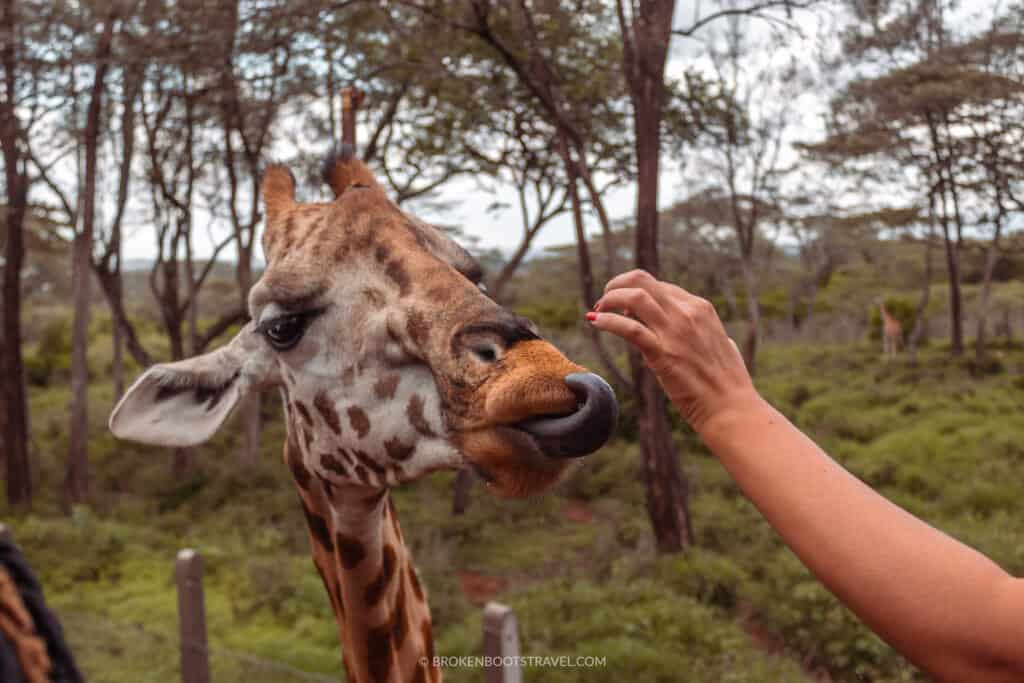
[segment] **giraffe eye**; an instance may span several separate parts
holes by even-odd
[[[493,363],[497,361],[498,353],[494,347],[489,345],[480,345],[472,348],[473,354],[480,360],[486,363]]]
[[[289,350],[298,344],[314,315],[307,313],[285,315],[272,319],[260,327],[260,331],[275,350],[283,352]]]

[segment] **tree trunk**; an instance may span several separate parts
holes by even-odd
[[[627,24],[622,3],[618,5],[620,26],[624,42],[624,68],[634,109],[635,146],[638,169],[635,257],[637,267],[657,277],[660,269],[658,249],[658,191],[660,152],[660,130],[665,95],[664,72],[674,6],[672,0],[641,0],[631,23]],[[668,553],[680,551],[694,541],[688,507],[687,486],[681,472],[666,414],[665,399],[656,378],[643,362],[638,352],[631,348],[630,359],[634,386],[639,398],[639,437],[648,511],[659,552]]]
[[[113,385],[114,403],[116,404],[124,394],[125,388],[124,357],[125,331],[119,320],[112,314],[112,349],[111,374]],[[117,262],[114,273],[116,279],[117,295],[120,299],[122,282],[121,280],[120,253],[116,255]]]
[[[82,224],[74,239],[72,270],[74,319],[72,332],[71,395],[71,411],[68,460],[63,492],[63,503],[67,506],[87,502],[89,480],[87,442],[88,438],[88,335],[91,312],[91,279],[96,191],[97,157],[100,129],[100,117],[105,86],[105,76],[109,66],[109,57],[115,21],[111,15],[106,21],[95,55],[95,73],[90,95],[83,141],[85,148],[85,167]]]
[[[743,273],[746,293],[747,315],[747,322],[742,349],[742,353],[748,372],[753,377],[756,373],[756,358],[759,345],[761,330],[760,331],[761,316],[759,300],[759,284],[756,270],[752,262],[752,255],[744,256]]]
[[[992,280],[993,274],[999,255],[999,243],[1002,225],[1000,218],[996,226],[993,241],[987,246],[983,277],[982,288],[978,307],[975,346],[975,356],[978,361],[983,360],[986,352],[987,334],[987,321],[991,305]]]
[[[929,196],[929,230],[925,243],[925,268],[921,294],[915,313],[915,323],[907,344],[911,363],[916,363],[919,346],[924,334],[926,310],[929,303],[933,272],[932,243],[935,231],[935,202],[934,191]]]
[[[16,77],[17,57],[15,40],[3,40],[0,56],[4,70],[4,98],[0,105],[0,139],[4,160],[7,199],[6,214],[7,239],[4,249],[2,319],[2,348],[3,392],[5,416],[3,440],[5,454],[8,504],[13,507],[30,506],[32,497],[31,473],[28,452],[28,415],[21,335],[21,275],[24,259],[24,229],[28,192],[28,178],[21,150],[22,132],[16,109]],[[12,37],[17,25],[15,0],[5,0],[0,7],[0,23]]]
[[[24,253],[23,237],[26,194],[23,187],[25,179],[17,170],[19,164],[8,159],[6,165],[9,196],[7,211],[7,239],[4,252],[5,259],[3,271],[3,381],[6,417],[4,439],[8,503],[13,507],[31,505],[32,489],[28,449],[28,420],[26,391],[22,352],[21,323],[21,293],[20,284]]]

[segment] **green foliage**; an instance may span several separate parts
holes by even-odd
[[[690,487],[697,546],[681,556],[659,557],[651,537],[634,433],[627,431],[602,451],[578,462],[552,494],[525,501],[497,501],[478,485],[466,516],[449,514],[451,475],[436,475],[393,493],[405,536],[430,597],[439,655],[476,654],[480,647],[480,610],[462,591],[458,571],[505,578],[508,587],[497,597],[517,610],[525,655],[605,657],[599,667],[529,667],[527,681],[715,680],[732,681],[809,681],[800,663],[828,671],[832,680],[915,680],[915,671],[847,612],[789,552],[697,439],[676,421],[676,439]],[[322,585],[309,559],[306,533],[288,472],[279,459],[284,427],[269,396],[261,460],[243,467],[235,460],[239,429],[230,421],[211,443],[198,448],[196,469],[183,476],[171,476],[169,452],[114,440],[104,426],[113,399],[109,383],[90,384],[93,504],[64,516],[56,500],[67,444],[65,386],[34,387],[30,397],[40,496],[31,516],[4,515],[40,577],[89,679],[118,683],[178,679],[173,557],[181,547],[196,547],[203,553],[213,668],[218,681],[301,681],[294,671],[340,676],[336,631]],[[1024,424],[1005,417],[1020,412],[1024,350],[994,351],[1003,371],[979,374],[970,362],[951,363],[943,350],[924,350],[915,366],[900,360],[881,365],[877,347],[816,346],[763,348],[758,385],[763,394],[858,476],[899,504],[989,555],[1013,573],[1024,574],[1024,549],[1015,520],[1024,514]],[[67,347],[56,331],[41,335],[36,349],[58,354]],[[480,680],[480,670],[452,668],[445,675],[454,682]],[[109,348],[102,331],[94,346]]]
[[[43,388],[54,381],[65,379],[70,368],[71,340],[71,330],[70,319],[66,316],[57,316],[45,323],[40,332],[38,342],[34,351],[25,354],[24,360],[28,384]]]

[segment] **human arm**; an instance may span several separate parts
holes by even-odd
[[[1020,681],[1024,676],[1024,584],[980,554],[928,525],[883,498],[835,462],[757,394],[737,350],[708,302],[638,270],[611,280],[591,322],[596,328],[616,334],[636,346],[672,401],[775,530],[818,579],[870,627],[917,666],[944,681]],[[628,309],[631,318],[614,313]]]

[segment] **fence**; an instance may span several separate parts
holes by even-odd
[[[269,660],[221,646],[212,647],[208,644],[203,583],[203,560],[199,553],[191,549],[182,549],[175,560],[175,574],[179,619],[178,634],[181,677],[182,683],[211,683],[211,654],[221,662],[232,661],[241,667],[272,676],[269,680],[290,680],[311,683],[340,683],[339,679],[298,669],[283,662]],[[491,601],[483,610],[484,683],[522,683],[522,673],[519,662],[520,649],[517,621],[511,608]],[[101,631],[113,642],[126,637],[124,624],[115,624],[93,615],[79,615],[69,613],[62,616],[66,627],[81,620],[81,627]],[[149,632],[139,623],[136,636],[145,636],[167,654],[173,645],[173,636],[166,632],[162,635]],[[11,541],[9,529],[0,522],[0,539]],[[265,680],[259,677],[248,680]]]
[[[182,683],[210,683],[209,648],[207,641],[204,598],[202,580],[203,568],[201,554],[191,549],[183,549],[178,554],[175,566],[178,600]],[[485,658],[485,683],[522,683],[522,674],[518,662],[520,651],[517,621],[510,607],[491,601],[485,606],[483,616],[483,647]],[[316,677],[315,680],[328,681],[335,679]],[[290,670],[291,674],[307,674]]]

